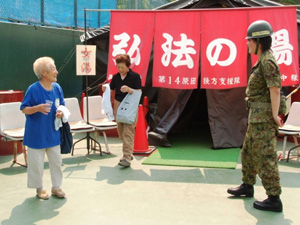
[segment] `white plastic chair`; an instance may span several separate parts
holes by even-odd
[[[90,132],[94,132],[95,130],[95,128],[84,121],[81,115],[78,99],[74,97],[72,98],[65,98],[65,104],[71,113],[71,114],[69,117],[68,121],[70,125],[70,129],[72,133],[86,133],[87,136]],[[89,152],[89,137],[88,139],[86,135],[85,137],[80,139],[73,143],[72,150],[72,156],[74,153],[74,148],[77,143],[85,139],[87,139],[87,144],[88,154]]]
[[[26,150],[24,145],[22,144],[23,153],[25,162],[25,166],[17,161],[18,146],[18,142],[22,143],[24,136],[25,126],[25,122],[26,118],[24,113],[20,110],[21,102],[11,102],[9,103],[4,103],[0,104],[0,132],[3,137],[3,140],[8,141],[13,141],[14,143],[14,156],[13,163],[19,164],[19,165],[27,167],[27,155]]]
[[[96,96],[92,96],[88,97],[88,104],[89,120],[89,124],[93,126],[96,129],[95,134],[95,139],[97,139],[97,131],[101,131],[103,135],[106,148],[106,152],[103,153],[111,154],[110,153],[107,138],[106,133],[105,131],[118,128],[117,127],[117,123],[115,122],[109,121],[109,120],[102,107],[102,96],[98,95]],[[84,120],[87,121],[87,101],[85,96],[83,99],[84,116]]]
[[[284,135],[283,148],[283,154],[282,156],[284,160],[285,158],[285,154],[287,139],[288,136],[292,136],[294,140],[295,146],[299,145],[298,144],[297,137],[300,137],[299,132],[300,134],[300,102],[293,102],[290,108],[290,110],[286,121],[284,125],[284,126],[279,128],[279,134]]]

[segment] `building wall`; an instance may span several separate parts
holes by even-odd
[[[80,97],[82,88],[82,77],[76,76],[76,54],[74,53],[71,58],[67,58],[75,48],[77,44],[80,44],[79,37],[82,33],[77,31],[60,29],[49,28],[0,22],[1,37],[0,48],[0,60],[1,64],[0,71],[0,90],[23,90],[24,94],[30,84],[38,80],[33,71],[32,65],[36,58],[43,56],[49,56],[54,58],[58,71],[63,66],[65,67],[58,76],[58,83],[62,86],[65,97]],[[70,60],[67,64],[66,60]]]

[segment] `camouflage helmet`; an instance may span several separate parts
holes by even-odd
[[[271,26],[267,21],[262,20],[258,20],[254,22],[248,27],[247,34],[247,35],[246,39],[255,38],[261,38],[270,36],[273,34],[273,30]]]

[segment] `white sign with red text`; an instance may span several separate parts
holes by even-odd
[[[96,46],[94,45],[76,45],[76,73],[79,77],[79,75],[83,75],[87,76],[96,75]]]

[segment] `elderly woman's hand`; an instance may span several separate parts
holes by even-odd
[[[106,87],[102,85],[102,91],[105,92],[106,88]]]
[[[59,119],[63,117],[63,112],[59,110],[57,110],[56,113],[56,117]]]
[[[48,115],[48,114],[51,110],[51,105],[48,103],[44,104],[39,104],[38,107],[38,111],[46,115]]]

